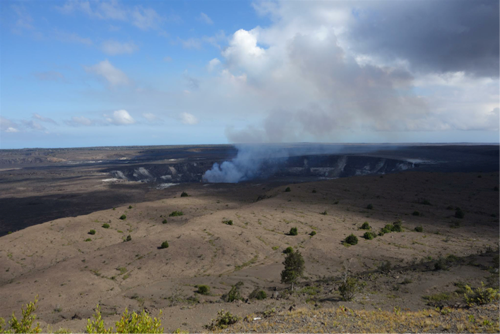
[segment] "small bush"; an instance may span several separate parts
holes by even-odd
[[[160,249],[164,249],[169,247],[169,245],[167,241],[165,241],[161,244]]]
[[[461,208],[457,207],[455,213],[455,217],[460,219],[464,218],[465,214]]]
[[[289,234],[290,235],[294,236],[298,235],[298,231],[296,227],[294,227],[290,229]]]
[[[208,295],[210,290],[210,287],[206,285],[198,285],[198,290],[196,291],[200,294],[204,295]]]
[[[267,294],[265,291],[258,288],[256,288],[250,293],[249,298],[250,299],[252,299],[263,300],[267,298]]]
[[[89,242],[93,240],[91,238],[87,238],[86,240],[85,238],[85,242]]]
[[[153,318],[144,310],[139,314],[135,312],[129,313],[127,308],[120,318],[115,324],[116,328],[114,330],[111,326],[109,329],[105,329],[100,310],[99,304],[94,315],[94,322],[89,319],[86,329],[86,333],[163,333],[163,329],[161,326],[161,320],[158,318]],[[163,314],[161,310],[159,315]]]
[[[102,225],[102,227],[107,229],[111,226],[107,223],[105,223]]]
[[[328,212],[326,210],[320,213],[320,214],[324,215],[328,215]]]
[[[95,235],[96,231],[93,229],[89,231],[88,234],[93,235]]]
[[[119,219],[123,220],[127,220],[125,219],[127,218],[125,214],[121,215]]]
[[[212,331],[226,328],[230,325],[234,324],[239,321],[240,318],[234,315],[233,315],[229,312],[224,312],[224,310],[220,310],[217,315],[217,318],[212,320],[210,324],[206,326],[207,329]]]
[[[294,251],[292,247],[291,248],[290,246],[286,248],[283,252],[285,254],[289,254],[294,252],[292,251]]]
[[[398,232],[402,232],[402,224],[398,222],[395,222],[391,228],[391,231]]]
[[[289,187],[288,186],[285,190],[285,192],[291,192],[291,188]]]
[[[312,233],[311,231],[309,235],[312,236],[313,236],[317,234],[316,231],[312,231]]]
[[[226,301],[227,302],[232,302],[243,299],[240,291],[241,287],[244,283],[240,281],[233,286],[231,287],[230,291],[222,296],[222,300]]]
[[[392,266],[391,262],[389,261],[383,261],[378,267],[378,269],[382,272],[389,272],[391,270]]]
[[[411,214],[414,216],[420,216],[421,215],[419,211],[415,211]]]
[[[314,189],[313,188],[312,193],[317,193],[316,189]]]
[[[449,268],[446,260],[442,258],[439,258],[437,262],[434,265],[434,270],[438,271],[441,270],[448,270]]]
[[[371,228],[371,227],[368,222],[364,222],[361,227],[360,229],[366,230],[370,230]]]
[[[183,212],[181,211],[174,211],[168,215],[170,216],[168,217],[172,217],[181,216],[183,215]]]
[[[188,197],[189,196],[186,192],[182,192],[180,196],[181,197]]]
[[[366,208],[371,210],[372,208],[373,210],[373,205],[372,204],[368,204]]]
[[[353,234],[352,234],[345,238],[345,243],[352,245],[356,245],[358,242],[358,238]]]
[[[474,304],[481,305],[490,303],[494,301],[498,301],[500,296],[498,289],[489,288],[485,288],[484,284],[481,281],[481,287],[474,289],[467,285],[465,287],[465,292],[464,296],[466,303],[470,306]]]
[[[127,242],[132,240],[131,235],[128,235],[125,240]]]
[[[363,236],[365,239],[370,240],[374,239],[377,236],[374,233],[370,232],[365,232]]]
[[[162,222],[162,224],[167,224],[167,219],[164,219]]]
[[[353,300],[357,292],[361,291],[364,286],[364,284],[356,279],[352,277],[348,277],[344,282],[342,282],[338,289],[340,294],[343,301],[349,301]]]
[[[233,221],[231,220],[223,220],[223,223],[227,225],[233,225]]]
[[[128,208],[128,209],[132,209],[133,208],[130,204]]]
[[[35,298],[34,302],[27,303],[25,307],[21,307],[22,319],[18,320],[15,316],[14,311],[12,314],[11,319],[9,322],[10,330],[5,329],[4,332],[3,325],[5,324],[5,320],[0,317],[0,333],[41,333],[42,331],[38,322],[34,328],[31,327],[33,323],[36,318],[35,312],[37,307],[36,305],[38,301],[38,294]]]
[[[421,226],[417,226],[416,228],[415,226],[415,231],[418,232],[423,232],[423,227]]]

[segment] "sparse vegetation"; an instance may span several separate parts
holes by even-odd
[[[96,231],[93,229],[89,231],[88,234],[93,235],[95,235]]]
[[[222,223],[228,225],[233,225],[233,221],[231,220],[223,220]]]
[[[119,219],[122,220],[126,220],[127,216],[124,214],[122,215],[121,215]]]
[[[394,222],[392,228],[391,226],[391,231],[396,232],[402,232],[402,223],[398,221],[399,222]]]
[[[415,226],[415,231],[418,232],[423,232],[423,227],[421,226],[417,226],[416,228]]]
[[[160,249],[164,249],[169,247],[169,245],[167,241],[166,241],[162,242],[162,243],[160,247]]]
[[[365,232],[363,236],[365,239],[370,240],[374,239],[376,236],[377,235],[371,232]]]
[[[172,217],[181,216],[183,215],[183,212],[181,211],[174,211],[168,215],[170,216],[168,217]]]
[[[469,285],[465,285],[465,292],[464,296],[466,303],[470,306],[474,304],[480,305],[492,303],[494,301],[498,301],[500,298],[499,290],[491,288],[485,288],[484,284],[485,283],[481,282],[481,286],[477,288],[473,289]]]
[[[288,186],[285,190],[285,192],[291,192],[291,188],[289,187]]]
[[[328,212],[326,210],[320,213],[320,214],[324,215],[328,215]]]
[[[358,239],[354,234],[350,234],[347,238],[346,236],[345,243],[351,245],[356,245],[358,243]]]
[[[163,329],[161,326],[161,320],[158,318],[153,318],[144,310],[139,314],[135,312],[129,313],[127,308],[118,322],[115,323],[115,329],[111,328],[104,328],[104,322],[102,318],[99,305],[98,305],[93,316],[95,320],[91,321],[89,318],[86,328],[86,333],[163,333]],[[159,315],[163,314],[161,310]]]
[[[188,197],[189,196],[186,192],[182,192],[180,196],[181,197]]]
[[[222,296],[222,300],[226,302],[233,302],[238,300],[242,300],[241,292],[240,290],[244,283],[240,281],[233,286],[231,287],[230,291]]]
[[[295,227],[294,227],[290,229],[289,234],[289,235],[294,236],[296,236],[298,233],[298,229]]]
[[[291,289],[293,292],[294,283],[297,283],[298,278],[302,277],[305,267],[305,263],[303,258],[299,251],[288,253],[283,263],[285,267],[281,274],[281,283],[291,284]]]
[[[230,311],[226,312],[222,310],[217,313],[217,318],[213,319],[211,323],[205,327],[208,328],[206,329],[213,331],[227,328],[230,325],[237,323],[240,319],[240,318],[236,316],[231,314]]]
[[[197,293],[204,295],[209,295],[210,287],[206,285],[198,285],[197,288],[198,288]]]
[[[88,238],[84,240],[86,241],[84,242],[89,242],[93,240],[89,238]]]
[[[371,227],[368,222],[364,222],[360,228],[361,229],[366,230],[370,230],[371,228]]]
[[[36,296],[34,302],[29,302],[26,306],[21,308],[22,319],[18,320],[13,311],[11,318],[9,322],[10,329],[4,329],[5,321],[3,318],[0,318],[0,333],[41,333],[42,331],[38,322],[35,327],[32,328],[33,323],[36,318],[35,312],[37,307],[36,305],[38,301],[38,296]]]
[[[111,226],[107,223],[105,223],[102,225],[102,227],[107,229]]]
[[[361,282],[357,279],[352,277],[346,277],[344,281],[342,282],[338,288],[338,290],[340,294],[343,301],[349,301],[353,300],[356,294],[362,290],[364,286],[363,282]]]

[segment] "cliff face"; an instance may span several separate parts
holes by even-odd
[[[334,178],[374,174],[386,174],[414,168],[418,166],[410,161],[364,156],[336,155],[306,155],[286,158],[279,158],[254,162],[260,165],[259,173],[253,180],[266,179],[277,177],[305,177]],[[158,183],[201,182],[203,174],[212,167],[212,162],[184,162],[168,164],[154,164],[127,166],[120,167],[112,170],[108,170],[112,177],[123,180]]]

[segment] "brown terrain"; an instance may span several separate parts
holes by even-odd
[[[0,238],[0,317],[9,318],[14,310],[18,316],[22,306],[39,296],[37,315],[44,331],[62,328],[81,332],[99,303],[107,325],[116,322],[125,308],[136,311],[145,309],[155,316],[162,310],[161,320],[165,331],[207,332],[205,326],[223,309],[248,320],[239,322],[228,331],[432,331],[499,331],[498,304],[468,308],[457,291],[464,283],[474,287],[485,285],[498,289],[499,203],[499,171],[458,173],[411,171],[382,175],[370,175],[300,183],[277,180],[246,182],[234,184],[180,183],[165,189],[157,189],[148,184],[129,181],[102,182],[110,176],[94,166],[38,171],[30,178],[26,168],[3,172],[1,200],[7,213],[6,203],[15,203],[18,212],[34,222]],[[284,249],[290,246],[300,251],[305,259],[305,274],[292,294],[286,292],[290,286],[280,283]],[[399,311],[417,318],[448,316],[447,320],[418,327],[378,326],[373,311],[385,318]],[[346,269],[367,284],[352,302],[341,301],[336,287]],[[244,300],[257,287],[267,292],[268,299],[225,303],[220,297],[241,280]],[[371,240],[364,239],[361,224],[368,222],[373,233],[396,221],[402,222],[403,231],[388,233]],[[434,308],[448,306],[463,313],[464,320],[473,315],[478,322],[468,327]],[[339,315],[339,306],[351,309],[350,317],[367,320],[357,327],[347,317]],[[351,232],[359,238],[358,245],[347,246],[341,243]],[[208,285],[211,291],[207,296],[197,293],[197,285]],[[78,206],[79,199],[94,206],[86,211]],[[41,173],[54,173],[49,181],[45,178],[35,179]],[[265,310],[273,314],[269,319],[259,319]],[[464,218],[455,217],[457,206],[463,210]],[[287,235],[292,227],[298,228],[298,236]],[[54,218],[44,219],[54,210],[61,210]],[[184,214],[176,217],[168,216],[176,210]],[[163,249],[158,247],[166,240],[170,247]],[[39,210],[40,218],[28,210]],[[416,226],[421,226],[424,232],[415,232]],[[3,226],[13,226],[3,218]],[[64,200],[68,207],[59,207]],[[444,292],[448,297],[438,298]],[[181,197],[183,191],[190,196]]]

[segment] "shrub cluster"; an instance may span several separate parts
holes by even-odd
[[[220,310],[222,311],[219,311],[216,318],[212,320],[210,324],[206,326],[207,329],[212,331],[217,330],[224,329],[233,324],[239,321],[240,318],[236,316],[231,314],[230,312],[225,312],[224,310]]]
[[[354,234],[350,234],[350,235],[346,237],[345,242],[347,244],[352,245],[356,245],[358,243],[358,239]]]
[[[490,303],[494,301],[498,301],[500,298],[499,290],[491,288],[485,288],[484,283],[481,282],[481,286],[473,290],[469,285],[465,285],[465,292],[464,296],[466,303],[470,306],[474,304],[481,305]]]
[[[233,221],[231,220],[224,220],[221,222],[227,225],[233,225]]]
[[[181,211],[174,211],[168,215],[171,217],[182,216],[183,214],[183,212]]]
[[[392,224],[388,224],[383,228],[380,230],[379,235],[380,236],[382,236],[387,233],[394,232],[401,232],[403,231],[402,227],[402,223],[398,221],[399,222],[395,222]]]

